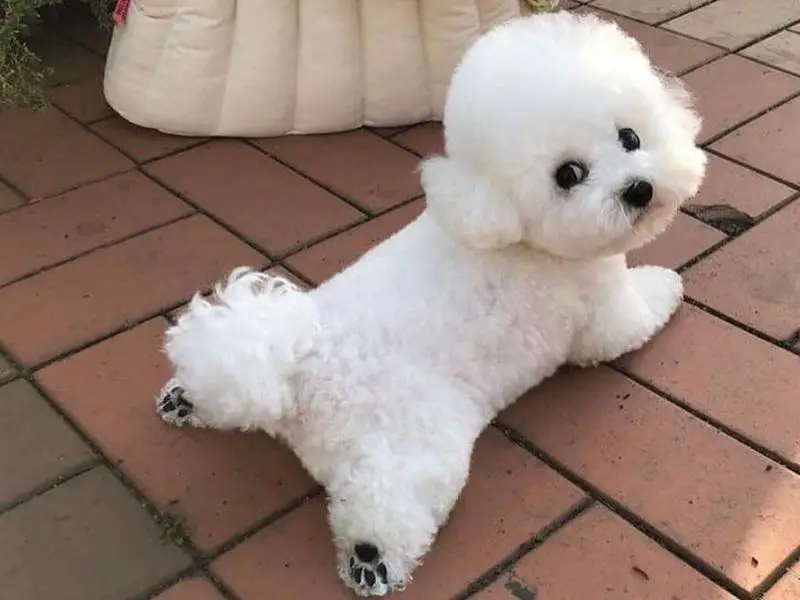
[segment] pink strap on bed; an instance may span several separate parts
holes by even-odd
[[[131,0],[117,0],[116,6],[113,15],[114,20],[117,25],[121,25],[125,22],[129,8],[130,8]]]

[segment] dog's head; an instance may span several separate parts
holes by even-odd
[[[655,70],[637,42],[614,25],[590,16],[561,12],[518,19],[499,26],[478,40],[466,53],[452,79],[444,114],[446,156],[427,159],[422,166],[422,178],[431,214],[448,232],[477,248],[499,248],[521,242],[559,257],[580,259],[619,253],[644,244],[666,228],[682,202],[696,193],[705,172],[706,155],[694,145],[701,121],[691,107],[691,98],[678,80]]]

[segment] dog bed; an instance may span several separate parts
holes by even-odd
[[[521,12],[520,0],[120,0],[105,72],[104,90],[107,101],[122,117],[136,124],[174,134],[206,136],[267,136],[341,131],[365,125],[395,126],[440,119],[446,90],[454,68],[468,46],[486,29]]]

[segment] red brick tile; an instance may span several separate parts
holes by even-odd
[[[666,401],[606,367],[588,370],[567,370],[522,399],[501,416],[501,421],[522,432],[529,440],[573,472],[630,509],[634,513],[748,590],[762,581],[800,542],[800,513],[795,509],[800,499],[800,477],[747,448]]]
[[[170,374],[168,362],[161,350],[166,321],[157,318],[41,370],[38,376],[42,384],[57,401],[160,509],[185,520],[190,537],[201,548],[210,549],[313,489],[313,483],[289,450],[263,434],[228,433],[174,428],[160,421],[155,411],[154,397]],[[97,398],[113,398],[113,402],[98,402]]]
[[[579,13],[591,12],[604,19],[616,22],[623,30],[637,39],[657,66],[670,72],[681,73],[723,54],[723,50],[700,41],[694,40],[602,10],[585,6],[575,10]]]
[[[299,598],[323,598],[327,600],[353,600],[354,594],[342,584],[337,575],[331,534],[325,513],[325,503],[321,498],[317,498],[274,523],[221,557],[212,564],[212,571],[243,600],[262,600],[265,590],[269,589],[270,600],[295,600]]]
[[[565,512],[582,497],[579,491],[526,452],[507,441],[495,431],[490,430],[481,437],[476,448],[470,480],[450,519],[421,568],[416,571],[413,582],[403,593],[403,597],[411,599],[449,598],[533,536],[551,521]],[[325,597],[331,600],[352,597],[337,578],[329,530],[325,522],[323,502],[315,501],[277,522],[220,559],[212,568],[244,600],[256,600],[270,582],[281,582],[281,588],[275,591],[277,600],[311,597]]]
[[[769,593],[764,596],[764,600],[797,600],[800,596],[800,566],[796,566],[786,574],[782,578]]]
[[[800,370],[800,357],[780,349],[689,305],[684,305],[665,330],[643,349],[624,358],[620,363],[625,369],[760,444],[780,454],[789,461],[796,461],[800,456],[800,405],[797,401],[797,374]]]
[[[155,130],[142,127],[131,123],[118,116],[113,117],[95,123],[90,127],[95,133],[139,162],[151,160],[179,150],[191,147],[202,143],[206,138],[171,135]]]
[[[39,111],[3,107],[0,111],[0,129],[3,133],[3,142],[0,146],[0,174],[28,195],[35,197],[52,195],[86,182],[96,180],[132,167],[132,162],[107,144],[52,108]]]
[[[0,182],[0,213],[19,206],[25,203],[25,200],[11,188],[1,181]]]
[[[227,140],[214,142],[162,160],[147,166],[146,170],[172,188],[178,191],[269,252],[281,254],[292,248],[309,243],[330,231],[351,224],[364,217],[361,213],[335,196],[255,149],[240,142]]]
[[[258,144],[267,151],[317,181],[370,211],[382,211],[421,194],[421,188],[417,171],[419,159],[364,128],[346,133],[308,136],[289,136],[257,140]]]
[[[429,122],[411,128],[397,135],[393,136],[393,140],[408,149],[422,156],[440,155],[444,155],[444,144],[443,129],[441,123],[437,122]]]
[[[66,84],[52,90],[49,94],[50,100],[65,112],[82,123],[87,123],[106,118],[115,113],[107,103],[104,96],[102,86],[102,74],[75,82]]]
[[[102,59],[88,50],[69,40],[54,33],[46,31],[42,34],[33,38],[29,43],[30,47],[42,61],[44,65],[52,69],[52,73],[46,80],[47,86],[54,86],[77,81],[102,73],[104,64]]]
[[[4,597],[23,600],[113,600],[138,597],[168,577],[173,576],[190,565],[190,559],[172,544],[162,539],[162,533],[136,499],[106,469],[95,469],[0,516],[0,579],[3,583]]]
[[[20,379],[0,387],[0,472],[4,473],[0,481],[0,508],[21,496],[88,461],[94,455],[61,417],[55,412],[29,383]]]
[[[800,75],[800,35],[790,30],[783,30],[751,46],[740,52],[742,55],[750,57],[775,67]]]
[[[217,590],[206,580],[197,578],[182,581],[154,598],[154,600],[224,600]]]
[[[365,252],[401,229],[416,218],[423,211],[424,201],[415,201],[313,246],[286,260],[286,264],[317,284],[339,272],[358,258]]]
[[[665,27],[700,39],[704,39],[730,49],[738,48],[763,35],[787,25],[800,17],[800,5],[793,0],[774,0],[764,4],[747,0],[718,0],[667,23]]]
[[[475,596],[476,600],[517,600],[521,598],[615,600],[626,598],[641,600],[691,599],[696,600],[734,600],[732,596],[680,561],[636,529],[602,506],[593,508],[557,532],[540,547],[524,558],[510,571],[484,592]],[[530,591],[529,597],[517,590]],[[580,576],[575,577],[576,569],[580,569]]]
[[[714,0],[594,0],[594,6],[649,23],[655,23],[662,22]]]
[[[190,207],[144,176],[135,172],[128,172],[44,201],[30,204],[24,208],[0,216],[0,255],[9,257],[0,264],[0,284],[106,244],[189,213]]]
[[[528,453],[505,439],[495,430],[490,429],[481,436],[475,450],[469,482],[457,504],[447,525],[442,530],[434,546],[422,565],[414,574],[414,582],[402,596],[411,600],[427,600],[431,598],[450,598],[479,576],[507,557],[520,545],[530,540],[549,523],[565,513],[583,497],[580,491]]]
[[[690,201],[687,207],[698,206],[727,205],[737,209],[753,217],[758,217],[765,211],[788,198],[794,193],[792,189],[771,179],[723,158],[708,153],[708,168],[706,177],[697,196]]]
[[[677,268],[698,255],[726,237],[723,233],[680,212],[671,226],[655,240],[629,254],[628,261],[630,265],[650,264],[673,268]]]
[[[776,104],[800,90],[800,78],[780,72],[736,55],[728,55],[685,75],[684,80],[696,98],[698,111],[704,120],[700,138],[704,141]],[[733,81],[742,82],[736,94],[730,93],[730,86]]]
[[[800,270],[800,238],[797,234],[800,223],[800,203],[795,202],[770,217],[743,235],[688,270],[685,275],[686,294],[777,339],[785,339],[800,327],[800,305],[798,301],[798,274]]]
[[[34,365],[124,325],[175,304],[188,297],[198,288],[223,276],[232,268],[241,264],[259,266],[265,262],[257,253],[204,217],[192,217],[104,249],[11,285],[0,290],[0,340],[23,364]]]
[[[713,145],[713,149],[796,184],[800,184],[800,164],[797,159],[800,154],[800,97],[785,104],[724,137]]]

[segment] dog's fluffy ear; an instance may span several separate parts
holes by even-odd
[[[433,157],[425,160],[421,167],[421,178],[430,212],[436,221],[452,235],[478,249],[498,249],[517,243],[522,239],[523,227],[518,209],[510,195],[497,187],[488,178],[482,177],[448,157]]]
[[[674,103],[679,113],[677,117],[692,139],[696,139],[701,129],[702,124],[702,120],[699,114],[695,111],[694,104],[694,97],[682,80],[675,76],[664,72],[659,75],[667,93]]]

